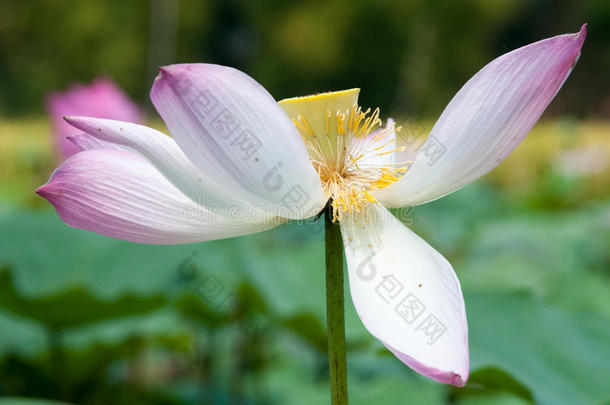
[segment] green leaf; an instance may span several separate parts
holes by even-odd
[[[187,318],[194,320],[213,329],[218,328],[228,323],[228,320],[219,313],[217,309],[208,304],[205,300],[191,292],[187,292],[181,296],[176,301],[176,307],[181,314]]]
[[[566,404],[597,403],[610,397],[610,361],[610,321],[606,318],[585,313],[571,312],[549,307],[539,300],[522,294],[494,293],[470,293],[465,297],[468,314],[472,369],[493,367],[502,369],[532,392],[536,403],[545,404]],[[521,390],[506,378],[500,385],[511,386],[514,393]]]
[[[280,324],[289,330],[319,352],[325,354],[327,351],[327,343],[326,330],[322,323],[314,314],[308,313],[301,313],[279,320]]]
[[[95,295],[112,298],[132,291],[145,295],[172,291],[181,287],[188,281],[183,272],[185,262],[192,262],[206,271],[231,268],[234,240],[215,241],[194,245],[159,246],[145,245],[122,241],[68,226],[60,220],[53,209],[33,212],[4,209],[0,204],[0,258],[0,266],[8,265],[15,270],[14,276],[16,288],[29,296],[45,296],[60,292],[71,286],[84,287]]]
[[[270,310],[265,298],[259,290],[253,284],[245,280],[240,282],[236,289],[236,293],[242,305],[244,305],[248,312],[255,312],[261,314],[267,314]]]
[[[60,330],[77,327],[109,319],[150,312],[158,309],[166,303],[165,297],[159,296],[141,297],[134,294],[126,294],[114,300],[103,300],[96,297],[82,287],[73,287],[62,292],[42,297],[28,297],[21,294],[15,288],[11,274],[6,268],[0,271],[0,307],[15,314],[37,321],[54,330]]]
[[[508,392],[528,402],[533,402],[533,396],[530,390],[519,381],[509,374],[502,370],[494,367],[485,367],[476,370],[470,374],[468,383],[465,387],[460,389],[456,388],[453,389],[453,397],[456,398],[472,396],[474,395],[479,396],[497,392]]]
[[[610,316],[610,279],[607,274],[610,252],[607,247],[610,243],[610,229],[606,224],[606,217],[610,204],[606,203],[569,213],[507,215],[502,218],[487,221],[479,226],[471,240],[471,245],[464,260],[454,261],[454,266],[459,273],[462,285],[483,291],[496,290],[512,291],[527,290],[555,305]]]

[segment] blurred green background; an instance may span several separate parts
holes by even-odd
[[[579,2],[527,0],[469,1],[221,1],[0,1],[0,368],[0,404],[42,404],[24,398],[40,398],[78,404],[313,404],[329,402],[325,342],[322,224],[289,225],[262,234],[202,244],[169,247],[137,245],[64,226],[46,201],[34,194],[56,165],[49,122],[44,113],[44,95],[103,74],[114,78],[135,100],[147,108],[150,125],[163,127],[146,96],[158,65],[179,62],[210,62],[236,66],[261,82],[277,98],[361,86],[361,103],[401,119],[415,119],[428,129],[458,88],[483,65],[504,52],[549,36],[578,30],[582,23],[589,22],[589,34],[578,65],[543,117],[521,146],[498,168],[478,182],[436,202],[396,213],[451,261],[462,282],[470,325],[471,380],[460,390],[421,377],[404,366],[366,332],[347,298],[348,365],[351,403],[425,404],[610,404],[610,54],[610,2],[592,0]]]

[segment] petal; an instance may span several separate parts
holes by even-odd
[[[66,138],[71,142],[77,147],[79,151],[88,150],[130,150],[123,146],[102,140],[92,136],[85,133],[74,134]]]
[[[261,215],[258,205],[247,206],[248,196],[234,191],[230,193],[212,177],[203,173],[192,164],[173,139],[158,131],[148,127],[127,122],[85,117],[65,117],[66,121],[76,128],[103,142],[110,143],[135,151],[149,160],[155,167],[161,173],[176,187],[192,200],[221,214],[226,210],[230,208],[233,216],[238,215],[242,218],[247,218],[252,211],[258,214],[253,216],[257,218]],[[231,208],[238,202],[243,208],[238,211]]]
[[[162,67],[151,92],[152,101],[177,143],[197,168],[214,177],[228,189],[248,195],[251,202],[263,203],[271,212],[281,212],[282,216],[298,219],[309,217],[322,209],[327,198],[322,190],[319,178],[309,160],[305,147],[296,128],[272,97],[260,84],[242,72],[231,68],[208,64],[186,64]]]
[[[461,386],[465,385],[469,374],[468,333],[464,303],[459,282],[451,266],[444,257],[405,226],[386,209],[380,206],[370,206],[363,212],[342,222],[341,227],[344,239],[351,294],[356,309],[365,327],[403,362],[418,372],[440,382]]]
[[[131,152],[115,150],[90,150],[75,154],[61,165],[52,175],[48,183],[38,188],[37,193],[54,205],[59,216],[66,224],[123,240],[152,244],[179,244],[226,238],[260,231],[271,228],[282,222],[277,220],[256,224],[226,218],[199,207],[171,184],[144,158]]]
[[[390,206],[416,205],[439,198],[466,185],[490,171],[506,158],[525,137],[564,83],[578,59],[586,34],[586,24],[579,33],[562,35],[540,41],[507,53],[488,64],[467,82],[451,101],[435,125],[419,152],[415,161],[405,176],[399,181],[376,194],[377,198]]]

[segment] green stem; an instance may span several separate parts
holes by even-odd
[[[332,207],[328,204],[325,215],[326,287],[327,315],[328,351],[330,378],[331,401],[332,405],[348,405],[346,367],[344,301],[343,246],[340,227],[338,223],[332,223]]]

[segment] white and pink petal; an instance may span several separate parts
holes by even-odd
[[[195,167],[172,138],[150,127],[127,122],[87,117],[65,117],[66,121],[72,126],[101,141],[116,145],[121,148],[131,150],[143,156],[153,164],[167,179],[192,200],[202,206],[213,207],[215,211],[222,212],[229,203],[247,201],[247,196],[241,195],[236,191],[227,190],[214,178],[205,174]],[[76,138],[76,142],[83,141]],[[93,141],[89,140],[91,147]],[[245,208],[242,212],[248,212]]]
[[[283,223],[276,218],[262,220],[258,223],[248,223],[235,218],[226,218],[199,206],[177,189],[144,158],[131,151],[107,150],[87,150],[74,155],[63,163],[51,176],[49,182],[38,188],[37,193],[54,205],[60,218],[68,225],[124,240],[150,244],[176,244],[197,242],[232,237],[266,230]]]
[[[467,82],[453,98],[437,121],[406,175],[400,180],[375,194],[378,199],[391,207],[421,204],[441,197],[466,185],[487,173],[503,161],[519,144],[538,120],[568,77],[579,57],[586,35],[586,24],[579,33],[555,36],[520,48],[499,57],[484,67]]]
[[[295,126],[269,93],[251,77],[233,68],[209,64],[185,64],[162,67],[150,93],[152,101],[176,142],[196,167],[216,179],[228,189],[247,196],[248,202],[263,206],[265,210],[290,218],[300,219],[316,214],[323,206],[327,198],[321,187],[320,180],[309,160],[306,149]]]
[[[459,281],[452,267],[444,257],[404,225],[385,208],[377,205],[371,205],[360,213],[347,218],[341,224],[344,240],[351,295],[358,314],[367,330],[378,339],[398,358],[414,370],[437,381],[458,386],[464,386],[469,375],[468,330],[464,302]]]

